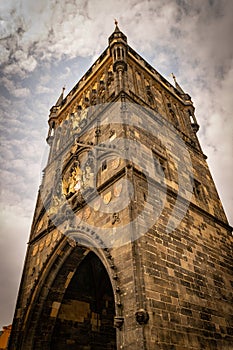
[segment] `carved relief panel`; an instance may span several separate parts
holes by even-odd
[[[68,168],[64,170],[62,177],[62,194],[67,198],[69,198],[76,193],[82,190],[94,188],[95,175],[95,165],[93,151],[87,150],[78,155],[75,160]]]

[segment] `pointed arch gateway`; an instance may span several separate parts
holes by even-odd
[[[55,261],[48,274],[48,278],[40,293],[37,308],[34,308],[30,317],[32,321],[30,329],[26,330],[27,335],[23,342],[25,348],[37,350],[56,350],[100,350],[102,349],[117,350],[116,331],[114,327],[115,305],[115,298],[111,281],[104,259],[99,256],[99,252],[94,247],[93,251],[88,248],[81,246],[72,247],[66,242],[60,250],[59,256],[60,262]],[[35,328],[32,326],[35,321]]]
[[[111,284],[108,274],[104,266],[98,257],[91,251],[80,264],[72,278],[65,293],[57,315],[51,339],[51,350],[64,350],[66,349],[85,350],[89,349],[94,350],[100,350],[104,348],[109,349],[116,349],[116,331],[113,326],[115,311],[113,290]]]

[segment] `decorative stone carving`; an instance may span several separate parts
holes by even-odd
[[[67,241],[70,246],[74,248],[76,246],[76,242],[74,238],[72,237],[67,237]]]
[[[113,213],[112,220],[112,225],[113,225],[118,222],[120,222],[119,213]]]
[[[71,169],[70,171],[70,175],[67,179],[67,175],[66,177],[65,175],[62,181],[62,194],[66,196],[73,194],[79,189],[80,189],[81,185],[82,184],[79,184],[80,180],[81,182],[82,172],[78,165],[74,165]]]
[[[36,232],[38,232],[42,229],[44,221],[44,218],[42,218],[39,222],[38,226],[37,227]]]
[[[45,242],[46,241],[42,240],[39,245],[39,251],[40,253],[43,249],[45,244]]]
[[[139,309],[135,314],[136,320],[140,325],[147,324],[147,323],[149,319],[149,315],[147,311],[143,309]]]
[[[87,108],[82,109],[82,107],[80,106],[78,106],[76,111],[75,112],[70,114],[71,130],[74,132],[80,132],[83,127],[87,124],[87,115],[88,113]]]
[[[111,201],[112,195],[111,191],[107,192],[109,193],[104,194],[103,199],[104,204],[107,204]]]
[[[76,225],[79,225],[81,223],[83,216],[83,212],[82,211],[75,215],[76,217]]]
[[[96,213],[100,208],[101,204],[101,202],[100,198],[98,198],[94,201],[93,206],[93,208]]]
[[[84,169],[83,176],[83,184],[84,188],[93,187],[94,187],[94,174],[93,170],[89,164],[86,164],[86,165]]]
[[[91,210],[90,207],[86,207],[84,211],[84,212],[83,216],[86,221],[90,216],[91,214]]]
[[[47,247],[50,245],[52,238],[51,234],[48,234],[47,238],[46,239],[45,243]]]
[[[57,195],[54,195],[53,198],[52,207],[51,205],[51,210],[50,214],[55,213],[57,213],[60,202],[60,201]]]
[[[71,229],[75,228],[75,220],[76,218],[74,213],[72,209],[67,205],[66,207],[65,214],[65,218],[67,221],[69,228]]]
[[[77,166],[72,170],[71,175],[69,179],[69,182],[68,193],[74,193],[81,187],[80,184],[81,177],[82,173],[79,167]]]
[[[120,158],[117,158],[112,161],[112,165],[113,169],[117,169],[119,167],[120,163]]]
[[[58,230],[54,230],[52,236],[53,241],[55,242],[57,239],[59,235],[58,232]]]
[[[105,95],[106,93],[105,88],[101,88],[98,93],[98,97],[99,103],[104,103],[105,101]]]
[[[37,254],[38,250],[38,245],[35,245],[32,252],[32,256],[35,256]]]
[[[113,141],[116,137],[116,131],[114,130],[110,130],[109,141]]]
[[[120,329],[120,331],[122,327],[124,322],[124,318],[121,316],[115,316],[114,319],[114,327]]]
[[[114,185],[113,192],[115,197],[119,197],[122,191],[122,187],[123,187],[122,183],[117,183]]]
[[[83,109],[80,115],[80,120],[82,121],[87,118],[88,111],[86,107],[85,109]]]
[[[112,71],[108,71],[107,85],[109,85],[113,82],[114,78],[113,73]]]
[[[94,159],[93,155],[91,151],[89,151],[88,154],[88,158],[84,165],[80,166],[80,162],[76,161],[70,170],[63,176],[62,185],[62,193],[67,199],[71,197],[73,194],[77,193],[82,189],[94,188]]]
[[[77,131],[79,132],[81,129],[79,123],[80,125],[80,117],[79,113],[75,112],[76,113],[71,113],[71,117],[70,115],[72,126],[72,130]]]

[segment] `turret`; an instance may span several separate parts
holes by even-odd
[[[46,140],[49,145],[51,145],[53,140],[54,134],[54,130],[56,125],[57,113],[60,108],[61,105],[63,101],[65,87],[63,87],[62,92],[54,106],[51,107],[50,112],[49,118],[48,122],[49,126],[48,134]]]
[[[116,74],[116,79],[117,85],[116,87],[117,93],[123,89],[124,87],[124,73],[127,69],[127,53],[128,49],[127,42],[127,38],[120,30],[118,26],[118,23],[115,19],[115,24],[116,26],[114,31],[110,37],[109,38],[109,44],[110,50],[113,60],[113,70]]]
[[[195,109],[191,100],[191,98],[188,94],[184,92],[180,85],[178,83],[174,74],[173,73],[171,74],[175,84],[176,89],[179,93],[181,97],[185,100],[187,106],[186,109],[188,116],[190,120],[191,125],[194,132],[195,133],[199,130],[199,126],[196,119],[195,114]]]

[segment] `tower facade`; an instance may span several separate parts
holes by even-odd
[[[126,36],[116,26],[107,48],[65,98],[62,94],[50,111],[47,142],[50,148],[48,162],[43,172],[43,179],[39,191],[14,318],[9,350],[66,349],[94,350],[107,349],[145,350],[160,349],[168,350],[203,349],[230,349],[233,343],[232,308],[232,230],[228,223],[196,134],[199,128],[190,96],[184,92],[177,82],[174,87],[128,45]]]

